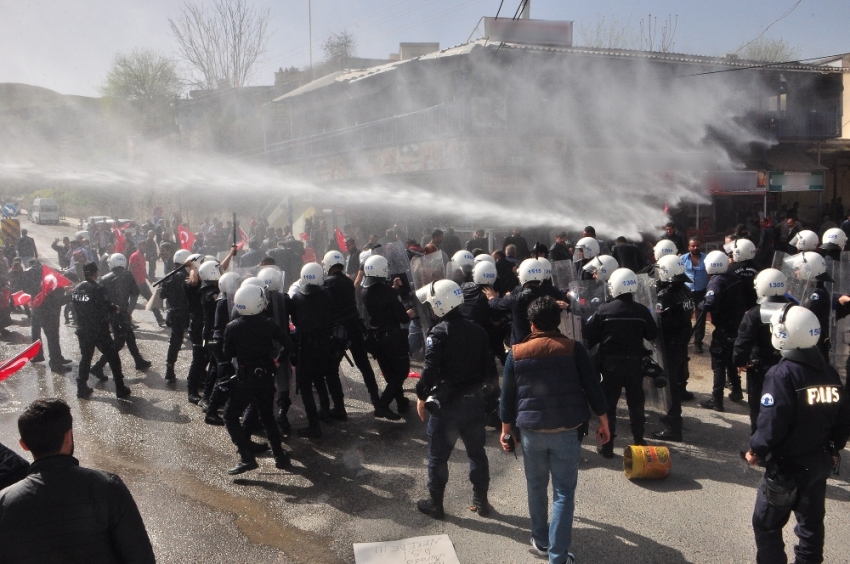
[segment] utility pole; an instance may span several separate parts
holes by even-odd
[[[520,19],[530,19],[530,6],[531,0],[526,0],[524,5],[523,10],[520,15]]]
[[[309,58],[311,74],[311,80],[313,77],[313,67],[312,44],[312,23],[311,6],[312,0],[308,0],[308,24],[309,46]]]

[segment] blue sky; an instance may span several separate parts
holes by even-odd
[[[180,2],[172,0],[0,0],[0,82],[20,82],[38,85],[64,93],[96,96],[114,53],[139,47],[158,49],[173,57],[176,53],[167,20],[176,16]],[[678,15],[674,51],[716,56],[731,51],[759,34],[798,0],[593,0],[532,0],[532,18],[574,20],[576,25],[595,26],[600,17],[636,27],[651,14],[661,23],[668,15]],[[322,58],[321,41],[331,33],[346,29],[358,40],[358,56],[384,58],[403,41],[435,41],[446,47],[465,42],[482,16],[494,16],[501,0],[312,0],[313,57],[317,61]],[[803,58],[850,52],[850,0],[803,0],[795,10],[766,33],[765,37],[780,38],[799,48]],[[254,84],[270,84],[277,67],[308,65],[308,0],[253,0],[255,6],[271,9],[273,31],[265,63],[259,67]],[[520,0],[505,0],[502,15],[512,16]]]

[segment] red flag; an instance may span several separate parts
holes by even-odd
[[[115,243],[114,247],[116,253],[123,253],[126,247],[126,239],[121,230],[113,225],[113,234]]]
[[[345,237],[337,226],[334,229],[336,241],[340,251],[345,251],[346,248],[345,243]]]
[[[18,291],[12,294],[12,303],[14,307],[20,307],[29,304],[31,300],[31,296],[22,291]]]
[[[180,241],[181,247],[182,249],[191,251],[195,241],[195,236],[186,227],[182,225],[178,225],[178,234]]]
[[[40,307],[46,297],[55,290],[67,287],[73,284],[71,281],[51,268],[46,265],[42,265],[42,283],[41,291],[33,298],[32,303],[33,307]]]
[[[41,349],[41,341],[38,340],[26,348],[23,352],[8,360],[0,364],[0,381],[3,381],[21,369],[26,363],[37,355]]]
[[[248,236],[240,226],[239,231],[240,239],[241,239],[239,243],[236,244],[238,250],[242,250],[245,245],[248,241]]]

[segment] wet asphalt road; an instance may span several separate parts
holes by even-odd
[[[225,473],[236,461],[235,450],[222,427],[205,426],[201,410],[187,402],[185,382],[190,353],[185,347],[178,362],[178,383],[171,387],[163,380],[167,334],[155,324],[152,313],[136,310],[140,351],[155,364],[147,373],[134,372],[128,352],[121,352],[127,381],[134,393],[128,400],[115,399],[113,382],[95,383],[91,400],[76,400],[74,374],[54,375],[43,364],[31,365],[0,385],[0,441],[18,450],[16,419],[22,408],[36,398],[58,396],[70,402],[75,420],[76,455],[83,465],[119,473],[134,494],[160,562],[278,562],[310,564],[353,563],[352,543],[383,541],[430,534],[449,534],[461,563],[516,563],[540,561],[528,553],[529,528],[522,461],[499,451],[497,432],[488,429],[487,450],[491,466],[491,516],[485,519],[470,511],[471,492],[462,445],[453,454],[446,498],[446,520],[440,523],[418,513],[413,504],[425,494],[427,439],[424,426],[414,414],[397,423],[373,419],[360,374],[342,363],[349,422],[324,426],[325,437],[318,441],[288,440],[295,464],[292,472],[276,471],[271,457],[260,458],[260,468],[235,479]],[[745,467],[736,454],[750,433],[746,405],[727,402],[726,414],[703,411],[693,401],[684,408],[686,444],[671,444],[673,469],[669,480],[630,482],[623,476],[621,455],[628,430],[625,403],[621,401],[617,457],[604,461],[586,440],[580,468],[572,549],[581,563],[676,562],[714,563],[755,562],[750,517],[760,474]],[[850,523],[846,517],[850,490],[845,476],[830,481],[827,493],[826,562],[846,562],[850,553]],[[691,386],[703,400],[711,387],[707,355],[692,355]],[[21,336],[0,344],[0,358],[8,358],[28,344],[29,332],[22,315],[12,316],[22,324],[11,328]],[[29,227],[45,257],[55,257],[49,246],[54,235],[76,231],[68,227]],[[62,325],[63,354],[76,360],[80,354],[71,327]],[[306,423],[297,397],[289,416],[296,427]],[[648,431],[660,429],[655,412],[648,411]],[[786,542],[793,546],[791,526],[786,527]]]

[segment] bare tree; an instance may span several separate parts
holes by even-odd
[[[578,33],[584,46],[593,48],[610,49],[640,49],[640,40],[629,23],[622,25],[616,19],[608,23],[604,16],[600,16],[596,23],[595,27],[582,25],[578,25]]]
[[[344,29],[339,33],[332,33],[322,44],[322,48],[325,54],[326,60],[332,60],[341,57],[353,57],[356,52],[357,43],[353,35]]]
[[[672,52],[675,45],[674,39],[677,26],[678,16],[669,15],[661,30],[661,37],[658,39],[657,16],[655,19],[650,13],[645,23],[642,19],[640,23],[640,37],[641,49],[646,51],[667,53]]]
[[[774,39],[761,37],[738,48],[736,52],[740,58],[754,61],[775,62],[784,62],[797,60],[800,55],[800,48],[796,46],[791,45],[782,39]]]
[[[183,84],[178,75],[176,62],[169,59],[157,51],[141,49],[134,49],[130,54],[116,53],[111,67],[100,90],[104,96],[133,100],[152,101],[163,98],[171,98],[180,94],[183,88]]]
[[[255,64],[261,61],[266,51],[269,36],[268,25],[271,19],[269,9],[259,10],[247,4],[246,0],[215,0],[209,8],[201,4],[184,3],[180,9],[181,15],[175,20],[168,18],[172,33],[177,42],[179,53],[193,70],[193,84],[202,89],[214,89],[222,86],[243,87],[252,77]]]

